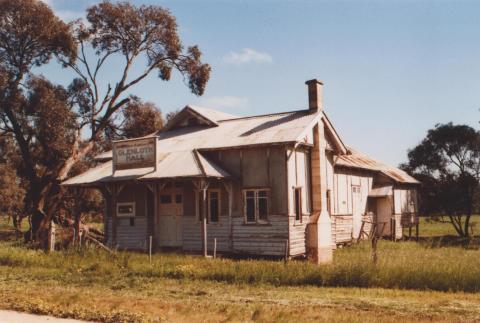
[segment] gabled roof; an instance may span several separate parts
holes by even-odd
[[[216,126],[195,126],[174,128],[169,130],[164,128],[157,133],[157,151],[162,153],[177,151],[206,150],[269,144],[302,143],[313,144],[304,141],[307,135],[318,122],[322,119],[328,135],[332,138],[339,153],[346,153],[346,148],[325,114],[313,113],[307,110],[294,111],[246,117],[238,117],[215,121]],[[97,158],[104,160],[112,156],[112,151],[101,154]],[[177,117],[184,111],[190,111],[192,106],[188,106],[181,111]],[[227,116],[220,112],[216,117]],[[187,116],[183,115],[177,122],[183,120]]]
[[[228,119],[236,118],[236,116],[223,112],[191,105],[187,105],[172,119],[166,124],[162,131],[168,131],[174,129],[180,125],[187,120],[192,118],[196,120],[199,124],[212,127],[218,126],[217,122],[221,120]]]
[[[188,105],[160,131],[149,136],[157,137],[156,150],[162,156],[156,171],[134,175],[141,179],[186,176],[202,176],[225,177],[229,176],[222,169],[207,160],[199,153],[200,151],[262,145],[285,144],[313,144],[311,136],[312,130],[321,120],[325,128],[325,133],[336,157],[336,166],[364,169],[379,172],[399,183],[407,183],[418,184],[419,182],[400,169],[390,166],[358,152],[346,146],[343,142],[325,113],[319,113],[308,110],[302,110],[246,117],[237,117],[213,110]],[[201,121],[199,125],[189,126],[181,126],[187,119],[193,116]],[[112,151],[101,154],[98,158],[103,161],[111,159]],[[102,169],[104,176],[111,176],[111,165],[110,170]],[[92,174],[87,172],[81,175],[92,179]],[[76,180],[87,183],[86,179],[82,177]],[[69,185],[69,179],[64,185]]]
[[[142,180],[168,178],[184,178],[199,177],[222,178],[231,177],[230,174],[217,165],[206,158],[197,151],[179,151],[161,154],[156,168],[150,167],[133,169],[117,170],[113,173],[112,161],[106,162],[79,175],[69,179],[62,183],[64,186],[74,186],[89,185],[109,182],[121,180]]]
[[[416,179],[409,175],[404,171],[398,168],[389,165],[375,159],[369,156],[359,152],[355,150],[348,146],[348,154],[336,156],[335,161],[335,166],[340,166],[352,168],[364,169],[382,173],[383,174],[391,179],[395,182],[399,183],[412,184],[421,184]]]

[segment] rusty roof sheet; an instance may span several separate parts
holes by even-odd
[[[373,171],[380,172],[390,178],[396,182],[400,183],[417,184],[421,184],[416,179],[409,175],[404,171],[398,168],[389,165],[357,151],[349,147],[348,150],[348,154],[344,155],[337,155],[335,159],[335,165],[339,166],[364,169]]]

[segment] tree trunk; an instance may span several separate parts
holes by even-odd
[[[463,230],[463,228],[461,222],[461,218],[457,219],[456,216],[451,215],[449,214],[448,216],[450,220],[450,221],[457,233],[460,237],[464,237],[465,236]]]
[[[471,214],[467,214],[469,215],[466,215],[465,224],[464,222],[464,227],[465,237],[469,239],[470,237],[470,230],[469,230]]]
[[[74,235],[75,233],[74,240],[74,244],[78,246],[80,246],[80,236],[81,238],[80,232],[81,214],[81,213],[77,206],[76,208],[74,218]]]

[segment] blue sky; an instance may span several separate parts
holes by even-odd
[[[325,82],[325,110],[346,143],[359,150],[395,165],[406,160],[407,150],[417,144],[436,123],[449,122],[468,124],[477,128],[480,117],[480,22],[480,2],[468,1],[248,1],[156,1],[138,0],[134,4],[154,4],[169,8],[177,18],[180,35],[185,45],[198,44],[204,54],[204,60],[212,66],[211,80],[203,97],[198,98],[191,94],[178,75],[168,82],[151,77],[133,89],[132,93],[157,104],[164,114],[191,103],[221,110],[238,115],[263,114],[307,108],[307,90],[304,82],[314,77]],[[63,18],[67,20],[84,15],[85,8],[97,2],[90,0],[45,0]],[[64,84],[71,79],[71,74],[53,65],[41,71],[50,78]],[[111,64],[101,77],[106,81],[115,79],[115,66]]]

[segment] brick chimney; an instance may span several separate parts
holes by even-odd
[[[308,88],[309,109],[313,112],[321,112],[323,109],[323,83],[317,79],[313,79],[311,80],[306,81]]]

